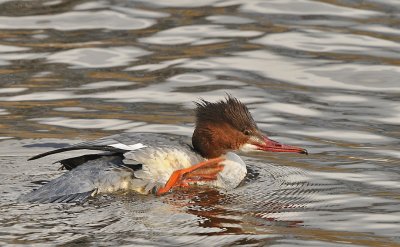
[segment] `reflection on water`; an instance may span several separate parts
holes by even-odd
[[[73,49],[66,51],[55,53],[48,57],[49,63],[67,63],[75,66],[71,68],[100,68],[107,67],[122,66],[128,64],[129,62],[137,60],[136,57],[147,55],[151,52],[149,52],[133,47],[112,47],[110,48],[85,48]]]
[[[217,25],[194,25],[188,26],[178,27],[156,33],[154,36],[147,38],[143,38],[139,39],[140,42],[153,44],[164,45],[193,44],[191,45],[204,45],[209,44],[230,41],[227,39],[214,39],[217,37],[231,38],[238,37],[253,37],[258,36],[263,33],[256,31],[246,31],[231,29],[226,29],[221,26]],[[214,38],[206,40],[205,38]]]
[[[96,29],[105,29],[128,30],[143,29],[151,26],[156,22],[150,19],[133,18],[115,11],[103,10],[105,11],[92,11],[81,11],[77,12],[73,11],[68,11],[68,13],[54,14],[34,16],[0,17],[0,29],[55,29],[69,31],[67,30]]]
[[[400,39],[399,18],[400,4],[397,0],[339,1],[307,0],[163,1],[12,1],[0,1],[0,141],[0,216],[0,244],[50,244],[133,245],[220,245],[389,246],[399,245],[400,199],[400,150],[399,63]],[[98,197],[83,205],[30,205],[15,203],[19,195],[39,186],[36,182],[49,180],[63,173],[53,162],[69,154],[27,163],[26,159],[33,154],[68,144],[122,132],[156,132],[190,136],[193,128],[192,101],[201,98],[213,101],[221,99],[227,92],[239,98],[248,105],[260,127],[274,139],[290,144],[307,147],[310,156],[273,154],[244,157],[250,172],[243,186],[232,191],[197,190],[189,191],[183,189],[162,197],[127,194]]]

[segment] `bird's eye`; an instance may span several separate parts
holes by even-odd
[[[251,131],[247,130],[244,130],[243,133],[245,135],[251,135]]]

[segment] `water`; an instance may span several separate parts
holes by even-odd
[[[0,139],[0,245],[7,245],[115,245],[168,245],[227,246],[231,245],[268,246],[400,246],[400,131],[400,65],[400,2],[395,0],[355,0],[309,1],[305,0],[169,1],[4,1],[0,2]],[[310,155],[267,154],[243,156],[251,172],[243,187],[224,193],[211,190],[180,191],[161,197],[128,194],[97,197],[83,205],[45,204],[21,204],[16,202],[17,196],[41,185],[40,181],[53,179],[63,173],[52,162],[67,154],[31,162],[25,160],[32,155],[68,144],[122,132],[156,132],[190,136],[193,128],[192,101],[201,98],[212,101],[222,99],[227,91],[248,105],[260,127],[276,140],[307,148]]]

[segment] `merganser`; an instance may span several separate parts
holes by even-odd
[[[161,195],[176,187],[185,187],[197,185],[203,185],[228,190],[236,188],[246,176],[247,170],[244,161],[232,151],[240,151],[245,152],[256,151],[289,152],[307,154],[306,150],[298,147],[281,144],[268,138],[260,131],[246,106],[233,96],[229,95],[225,99],[214,103],[203,100],[196,102],[196,124],[192,139],[192,146],[171,135],[164,135],[148,133],[126,133],[77,144],[43,153],[30,158],[32,160],[56,153],[81,149],[107,151],[99,154],[88,154],[59,161],[68,172],[37,189],[21,197],[22,201],[43,203],[54,202],[82,202],[90,197],[100,193],[111,193],[117,191],[135,191],[142,194],[152,194]]]

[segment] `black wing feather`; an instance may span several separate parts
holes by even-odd
[[[84,149],[88,150],[109,151],[119,153],[124,153],[128,151],[110,146],[119,143],[127,145],[133,145],[138,143],[142,143],[146,144],[148,142],[153,143],[156,145],[171,145],[184,144],[187,142],[183,140],[182,141],[182,137],[171,135],[167,135],[151,133],[124,133],[101,138],[96,140],[83,142],[77,144],[36,155],[27,160],[33,160],[41,158],[50,155],[63,152]]]
[[[28,159],[29,160],[33,160],[37,159],[50,155],[63,152],[77,150],[85,149],[89,150],[108,151],[122,153],[126,152],[126,150],[124,150],[109,146],[97,146],[81,145],[77,145],[75,146],[71,146],[50,151],[36,155]]]

